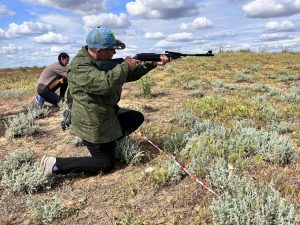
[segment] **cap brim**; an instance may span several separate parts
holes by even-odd
[[[121,49],[119,50],[124,49],[126,48],[126,46],[122,41],[118,40],[116,40],[116,44],[113,46],[111,47],[114,49]]]

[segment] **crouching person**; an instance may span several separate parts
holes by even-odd
[[[60,53],[58,57],[58,61],[46,67],[41,74],[38,81],[38,85],[37,90],[38,96],[35,97],[36,102],[41,106],[43,106],[45,101],[50,103],[55,106],[58,106],[59,101],[63,100],[68,86],[67,77],[68,68],[67,66],[69,62],[70,56],[66,53]],[[59,88],[59,96],[55,93]]]

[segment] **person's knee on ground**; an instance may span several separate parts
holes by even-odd
[[[131,110],[126,112],[118,114],[117,116],[121,126],[123,134],[124,134],[122,138],[132,133],[140,127],[144,121],[144,116],[141,112],[133,110]]]
[[[86,145],[86,146],[90,153],[94,161],[95,161],[99,168],[101,168],[102,172],[108,172],[114,169],[115,167],[115,154],[116,142],[114,141],[106,143],[98,144],[94,144],[87,141],[83,140],[83,144]]]

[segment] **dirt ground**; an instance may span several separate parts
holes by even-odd
[[[50,202],[52,197],[58,195],[63,199],[63,205],[70,210],[59,218],[50,222],[35,220],[26,203],[28,195],[20,193],[13,193],[0,186],[0,224],[6,225],[57,224],[74,224],[79,225],[94,224],[105,225],[116,224],[127,225],[131,224],[138,225],[158,224],[165,225],[207,225],[212,224],[212,216],[209,207],[214,199],[213,195],[204,190],[193,180],[188,177],[179,182],[158,187],[154,187],[145,171],[151,166],[158,170],[159,161],[167,158],[146,142],[140,140],[136,132],[131,136],[140,141],[146,156],[142,164],[131,166],[117,162],[117,169],[108,174],[93,176],[89,176],[81,174],[75,175],[57,176],[51,188],[35,193],[31,197],[38,200],[45,199]],[[51,112],[47,117],[36,120],[39,130],[32,136],[17,138],[9,138],[5,136],[6,124],[9,118],[26,111],[26,107],[34,100],[34,93],[23,96],[20,100],[12,99],[0,99],[0,159],[19,148],[32,149],[38,162],[43,155],[58,157],[72,157],[89,155],[85,146],[75,146],[74,137],[69,131],[63,131],[59,125],[63,114],[56,108],[47,104]],[[190,97],[193,90],[185,89],[175,85],[170,85],[171,82],[159,82],[166,72],[161,70],[157,77],[158,82],[153,88],[153,97],[149,99],[141,97],[138,84],[130,83],[125,85],[120,106],[141,111],[145,117],[145,123],[139,128],[156,143],[161,144],[162,136],[180,129],[179,125],[172,123],[174,112],[182,107],[186,99]],[[262,161],[253,162],[253,158],[245,161],[245,172],[241,175],[250,177],[257,183],[273,183],[282,196],[288,203],[292,203],[298,215],[300,215],[300,166],[299,162],[281,166]],[[217,58],[210,67],[204,68],[207,62],[196,64],[197,68],[191,68],[192,71],[201,71],[202,77],[198,74],[202,82],[208,82],[221,77],[227,79],[229,83],[233,83],[231,74],[244,69],[246,60],[238,55],[231,60],[229,54],[221,58]],[[180,78],[194,73],[180,68],[179,73]],[[277,68],[279,64],[266,62],[264,66],[269,74],[268,66]],[[11,75],[11,70],[0,72],[0,78]],[[242,65],[229,66],[229,62],[234,62],[241,58]],[[270,84],[277,82],[279,88],[284,83],[271,79]],[[39,74],[42,68],[37,68],[34,73]],[[267,75],[263,74],[261,79],[268,79]],[[212,90],[210,86],[207,94],[211,94]],[[171,69],[176,69],[177,63]],[[248,57],[248,53],[241,56]],[[297,150],[300,146],[295,146]]]
[[[117,221],[125,218],[138,217],[156,224],[188,224],[199,214],[209,217],[209,211],[205,211],[213,197],[200,188],[196,183],[188,178],[178,184],[160,189],[145,187],[136,187],[136,182],[132,177],[143,176],[145,170],[148,166],[150,160],[146,160],[143,164],[136,166],[128,166],[123,163],[118,163],[116,170],[108,174],[96,176],[73,175],[57,177],[50,190],[35,194],[37,198],[47,198],[59,193],[64,198],[64,203],[74,209],[75,213],[60,220],[54,221],[48,224],[113,224]],[[71,142],[74,138],[70,133],[62,130],[60,126],[61,112],[55,107],[47,105],[51,112],[46,118],[36,120],[41,130],[33,136],[20,138],[6,138],[5,133],[5,124],[9,118],[21,112],[26,112],[26,106],[33,101],[35,95],[29,95],[19,101],[13,100],[0,100],[1,117],[0,130],[0,159],[19,148],[32,149],[35,153],[37,162],[43,155],[59,157],[78,156],[88,155],[88,151],[82,146],[77,147]],[[138,97],[138,91],[129,87],[125,87],[123,98],[119,105],[123,107],[129,107],[140,110],[144,113],[146,121],[156,121],[162,123],[168,118],[170,118],[175,106],[181,105],[180,97],[187,93],[180,93],[172,99],[167,93],[161,93],[159,99],[146,100]],[[29,210],[24,206],[25,200],[23,194],[13,194],[4,189],[0,189],[1,199],[0,206],[4,208],[0,214],[0,223],[5,224],[29,224],[33,223]],[[151,158],[155,158],[159,153],[152,147],[146,143],[144,143]],[[152,101],[156,101],[155,107],[153,106]],[[127,96],[131,96],[128,101]]]

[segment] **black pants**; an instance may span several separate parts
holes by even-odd
[[[56,172],[58,174],[79,173],[83,172],[93,174],[97,174],[101,172],[109,172],[115,168],[115,152],[116,142],[114,141],[108,143],[98,144],[94,144],[87,141],[83,141],[90,153],[92,157],[82,157],[60,158],[61,157],[56,158],[56,165],[58,169]],[[121,114],[118,114],[118,118],[122,129],[123,134],[122,138],[130,134],[136,130],[143,122],[144,118],[143,114],[137,111],[132,110]]]
[[[37,90],[38,94],[44,98],[46,102],[48,102],[55,106],[58,106],[59,101],[64,98],[68,85],[67,81],[63,81],[65,82],[57,85],[52,89],[42,84],[39,84]],[[58,96],[55,92],[58,89],[60,89],[60,92]]]

